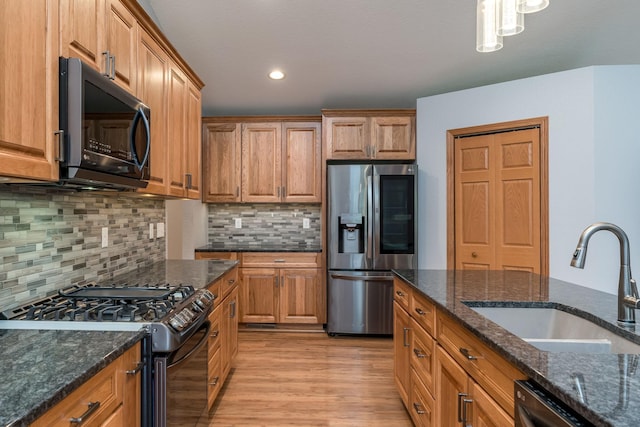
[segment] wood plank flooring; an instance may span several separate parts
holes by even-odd
[[[396,391],[393,379],[393,344],[391,338],[345,337],[329,337],[323,333],[298,333],[271,331],[248,332],[242,331],[239,335],[239,352],[234,364],[234,368],[212,410],[213,417],[202,416],[197,427],[257,426],[370,427],[409,427],[413,425]]]

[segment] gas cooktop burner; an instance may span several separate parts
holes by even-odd
[[[114,285],[110,287],[98,286],[94,284],[79,286],[73,286],[60,291],[57,295],[45,298],[12,311],[7,317],[13,320],[64,320],[69,321],[152,322],[161,320],[175,307],[195,293],[194,287],[190,286],[149,285]]]

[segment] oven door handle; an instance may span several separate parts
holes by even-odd
[[[199,342],[193,346],[194,347],[177,360],[171,362],[167,365],[167,369],[170,369],[182,363],[191,357],[195,353],[204,345],[207,343],[209,334],[211,327],[211,323],[207,320],[197,331],[196,333],[204,330],[205,332]]]

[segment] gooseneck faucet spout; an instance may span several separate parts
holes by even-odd
[[[618,226],[610,223],[602,222],[597,222],[587,227],[581,234],[571,262],[571,266],[579,268],[584,268],[588,244],[592,235],[601,230],[611,231],[618,239],[620,246],[620,267],[618,287],[618,322],[628,325],[635,323],[635,309],[640,307],[640,300],[635,281],[631,278],[630,259],[630,247],[628,238],[625,232]]]

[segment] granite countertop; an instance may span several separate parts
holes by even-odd
[[[397,275],[408,282],[445,312],[451,315],[484,342],[540,385],[597,426],[638,427],[640,418],[640,372],[635,372],[640,355],[565,353],[557,353],[541,351],[472,310],[464,302],[474,302],[478,305],[554,307],[585,317],[603,327],[624,336],[633,342],[640,343],[640,323],[637,331],[628,331],[617,326],[617,296],[559,280],[525,272],[499,271],[393,270]],[[582,402],[575,387],[575,374],[583,374],[587,400]]]
[[[110,363],[141,339],[146,331],[128,332],[37,330],[0,330],[0,426],[20,426],[29,424]],[[201,288],[218,279],[239,262],[232,260],[200,260],[194,261],[166,260],[119,275],[101,284],[167,283],[174,285],[183,284]]]
[[[252,244],[244,242],[229,242],[227,243],[214,243],[204,246],[196,248],[194,252],[322,252],[321,246],[317,245],[299,245],[266,243],[262,244]]]
[[[26,426],[43,414],[140,340],[146,334],[143,330],[136,332],[106,332],[39,330],[0,330],[0,419],[0,426]]]

